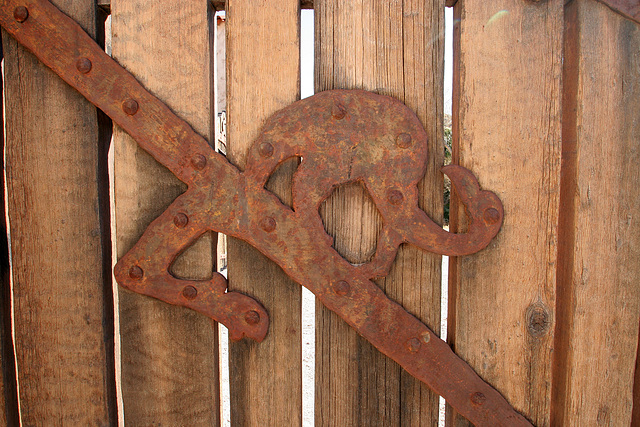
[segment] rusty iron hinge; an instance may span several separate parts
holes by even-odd
[[[473,253],[485,247],[499,231],[503,220],[503,206],[495,194],[481,190],[475,177],[465,168],[450,165],[442,169],[451,179],[470,219],[467,234],[448,234],[417,206],[417,183],[424,174],[427,156],[426,134],[415,114],[396,99],[358,90],[327,91],[288,106],[268,119],[250,150],[244,173],[215,151],[190,126],[144,88],[108,55],[71,19],[46,0],[5,0],[0,7],[0,25],[24,46],[131,135],[141,147],[188,185],[188,190],[176,199],[162,215],[153,221],[133,248],[117,262],[114,273],[119,284],[133,291],[196,310],[226,325],[233,340],[246,336],[261,342],[268,332],[268,314],[259,303],[247,295],[227,291],[227,281],[218,273],[209,281],[178,280],[168,272],[175,257],[209,229],[247,241],[280,266],[292,279],[311,290],[320,300],[381,351],[446,399],[458,412],[477,425],[525,426],[530,424],[423,323],[387,297],[370,279],[386,275],[401,243],[410,243],[428,251],[455,256]],[[337,184],[358,180],[367,188],[384,221],[375,257],[369,264],[354,267],[333,249],[318,212],[319,205]],[[263,187],[278,165],[290,157],[304,157],[294,177],[292,210]]]

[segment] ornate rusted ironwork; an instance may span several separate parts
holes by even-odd
[[[209,281],[178,280],[168,272],[172,261],[205,231],[214,230],[245,240],[278,264],[292,279],[311,290],[320,300],[381,351],[440,394],[460,413],[477,425],[530,425],[500,394],[484,381],[424,324],[386,296],[370,279],[386,275],[401,243],[406,242],[432,252],[450,255],[466,255],[484,248],[498,232],[503,220],[503,205],[493,193],[481,190],[473,174],[460,166],[449,166],[442,169],[451,178],[469,217],[468,233],[452,235],[430,220],[417,204],[417,183],[424,174],[427,155],[427,136],[418,119],[408,108],[395,99],[357,90],[328,91],[295,103],[268,119],[249,153],[244,173],[215,151],[191,127],[145,89],[130,74],[105,54],[75,22],[63,14],[46,0],[5,0],[0,7],[0,24],[36,56],[128,132],[147,151],[189,186],[148,228],[138,242],[116,265],[115,274],[119,284],[136,292],[194,309],[228,326],[232,340],[246,336],[261,342],[268,330],[268,314],[260,304],[248,296],[227,290],[226,280],[218,273]],[[319,216],[318,207],[336,185],[358,180],[367,188],[384,221],[376,253],[371,263],[354,267],[335,251]],[[276,166],[292,157],[304,158],[293,179],[293,210],[263,187]]]

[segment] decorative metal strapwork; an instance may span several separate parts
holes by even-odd
[[[483,249],[497,233],[503,221],[503,205],[493,193],[480,190],[474,175],[460,166],[449,166],[442,169],[451,179],[469,216],[468,233],[452,235],[430,220],[417,204],[417,183],[424,174],[427,156],[427,135],[415,115],[398,100],[358,90],[327,91],[293,104],[270,117],[250,150],[245,172],[239,170],[141,85],[109,56],[72,20],[45,0],[5,0],[0,7],[0,24],[23,45],[130,134],[148,152],[189,186],[148,228],[139,241],[116,265],[115,275],[122,287],[200,312],[228,326],[232,340],[246,336],[261,342],[268,330],[268,314],[260,304],[249,296],[227,290],[227,280],[217,274],[209,281],[179,280],[167,271],[175,257],[208,229],[247,241],[279,265],[292,279],[311,290],[321,301],[381,351],[446,399],[456,410],[477,425],[530,425],[500,394],[484,381],[424,324],[388,298],[370,279],[387,274],[400,244],[406,242],[432,252],[450,255],[465,255]],[[336,185],[359,180],[366,187],[382,217],[383,227],[374,259],[366,265],[353,266],[334,250],[317,211],[320,204]],[[279,163],[296,156],[305,158],[293,177],[293,210],[263,187]]]

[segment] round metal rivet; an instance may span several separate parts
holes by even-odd
[[[19,6],[14,9],[14,18],[17,22],[21,23],[25,22],[28,18],[29,17],[29,13],[27,8],[23,6]]]
[[[335,104],[332,108],[332,113],[331,113],[333,118],[339,120],[343,119],[346,115],[346,110],[344,106],[340,104]]]
[[[412,138],[410,134],[406,133],[401,133],[396,137],[396,142],[397,146],[404,149],[410,147],[412,142]]]
[[[195,154],[191,159],[191,163],[193,167],[197,170],[201,170],[205,167],[207,163],[207,160],[203,155],[199,154]]]
[[[483,405],[486,400],[486,396],[482,393],[481,392],[477,392],[472,395],[470,399],[473,404],[479,406]]]
[[[426,343],[430,342],[431,336],[432,335],[428,332],[426,331],[422,333],[420,337],[423,342]]]
[[[404,197],[402,193],[398,190],[392,189],[393,190],[389,190],[387,194],[387,198],[390,204],[395,205],[400,205],[403,201]]]
[[[271,232],[275,230],[276,226],[276,222],[274,218],[270,217],[264,217],[260,222],[260,226],[263,230],[267,232]]]
[[[92,63],[89,59],[85,57],[80,57],[76,62],[76,67],[79,72],[83,74],[87,74],[92,68]]]
[[[245,322],[250,325],[255,325],[259,323],[260,321],[260,315],[257,311],[253,310],[246,312],[244,319],[245,317]]]
[[[350,286],[348,282],[342,280],[335,283],[334,282],[333,288],[335,293],[341,296],[345,296],[349,294],[350,290]]]
[[[175,215],[174,220],[174,225],[179,228],[185,228],[188,223],[189,219],[187,215],[183,213],[179,213]]]
[[[498,210],[494,208],[489,208],[484,211],[483,217],[486,224],[491,225],[497,223],[500,219],[500,214]]]
[[[412,353],[416,353],[419,349],[421,345],[420,340],[414,337],[414,338],[409,339],[406,344],[408,350]]]
[[[183,288],[182,293],[183,297],[189,300],[194,300],[197,296],[198,291],[197,290],[194,286],[188,285]]]
[[[144,274],[143,270],[138,266],[134,266],[130,268],[129,272],[129,276],[131,279],[138,280],[142,278]]]
[[[260,155],[265,158],[268,158],[272,156],[274,152],[274,148],[273,145],[267,142],[264,142],[259,145],[259,149],[258,150]]]
[[[124,112],[128,115],[132,115],[131,116],[136,114],[139,108],[138,102],[136,100],[129,98],[122,103],[122,108]]]

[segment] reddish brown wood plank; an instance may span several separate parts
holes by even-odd
[[[19,421],[15,360],[12,330],[12,319],[11,306],[12,302],[10,260],[7,223],[6,216],[2,215],[0,219],[0,364],[1,368],[0,395],[4,397],[4,402],[0,406],[0,425],[17,425]],[[4,153],[5,145],[4,131],[0,135],[0,146]],[[5,187],[5,176],[3,172],[0,176],[0,189]],[[0,199],[0,206],[5,206],[6,196],[3,190]],[[0,82],[0,100],[4,100],[4,93],[3,82]],[[0,119],[0,123],[4,130],[4,114]],[[4,171],[5,161],[3,157],[2,164]],[[1,54],[2,44],[0,39],[0,56]]]
[[[560,109],[563,0],[538,2],[515,0],[465,0],[457,2],[454,12],[459,23],[455,32],[454,161],[472,170],[478,177],[481,187],[494,191],[503,202],[505,215],[502,230],[486,249],[474,255],[450,259],[449,340],[456,353],[469,363],[481,377],[498,389],[515,408],[537,425],[548,425],[551,399],[551,366],[555,304],[557,223],[560,173]],[[464,230],[464,213],[460,207],[452,206],[452,230]],[[456,426],[467,424],[460,415],[448,413],[449,422]]]
[[[99,192],[105,188],[104,158],[98,156],[105,153],[100,140],[96,108],[4,33],[3,37],[5,84],[6,144],[8,204],[12,255],[16,350],[20,391],[20,407],[23,425],[107,425],[115,423],[116,417],[113,341],[113,306],[111,290],[108,214]],[[53,2],[77,21],[94,37],[96,32],[96,9],[93,1],[58,0]]]
[[[425,127],[430,140],[428,169],[420,190],[420,205],[437,222],[442,222],[442,175],[439,170],[442,164],[443,112],[442,100],[444,5],[441,0],[393,2],[357,1],[347,2],[326,0],[316,2],[316,91],[338,88],[362,88],[398,98],[415,111]],[[438,397],[425,386],[402,370],[397,364],[381,354],[333,313],[320,305],[317,309],[316,380],[316,425],[434,425],[438,417]],[[439,331],[440,315],[440,256],[429,254],[408,246],[402,246],[390,275],[378,282],[390,298],[401,304],[435,331]],[[350,185],[335,191],[321,210],[328,232],[336,238],[335,248],[352,262],[367,262],[374,251],[381,220],[372,202],[360,186]]]
[[[119,288],[120,328],[122,355],[122,391],[124,418],[127,425],[219,425],[219,390],[217,325],[206,317],[187,309],[171,305]],[[213,136],[211,113],[212,97],[212,66],[210,37],[212,10],[207,0],[180,2],[169,0],[150,2],[142,0],[113,0],[112,5],[112,51],[114,58],[129,71],[149,90],[189,123],[196,131],[211,141]],[[114,133],[115,165],[115,193],[118,257],[124,255],[138,239],[148,224],[159,215],[185,189],[185,185],[138,146],[126,133],[116,126]],[[180,257],[171,269],[179,277],[202,279],[210,277],[215,266],[212,235],[206,235]]]
[[[245,293],[257,299],[268,311],[270,318],[269,333],[262,343],[245,340],[230,345],[231,423],[238,426],[252,425],[296,426],[301,424],[302,405],[301,378],[301,289],[272,262],[246,243],[233,239],[228,240],[228,261],[229,289]],[[300,14],[298,0],[279,1],[277,6],[266,0],[228,0],[226,9],[227,45],[227,152],[231,162],[243,169],[247,152],[265,120],[278,110],[300,98],[299,26]],[[294,164],[290,163],[279,169],[271,180],[270,190],[278,194],[285,203],[291,203],[291,180]]]
[[[595,0],[574,0],[566,9],[563,127],[563,165],[560,219],[560,248],[558,267],[558,320],[555,354],[552,425],[629,425],[632,420],[634,374],[637,359],[640,279],[640,227],[638,223],[640,208],[640,147],[638,143],[640,136],[640,30],[638,24],[614,12]]]

